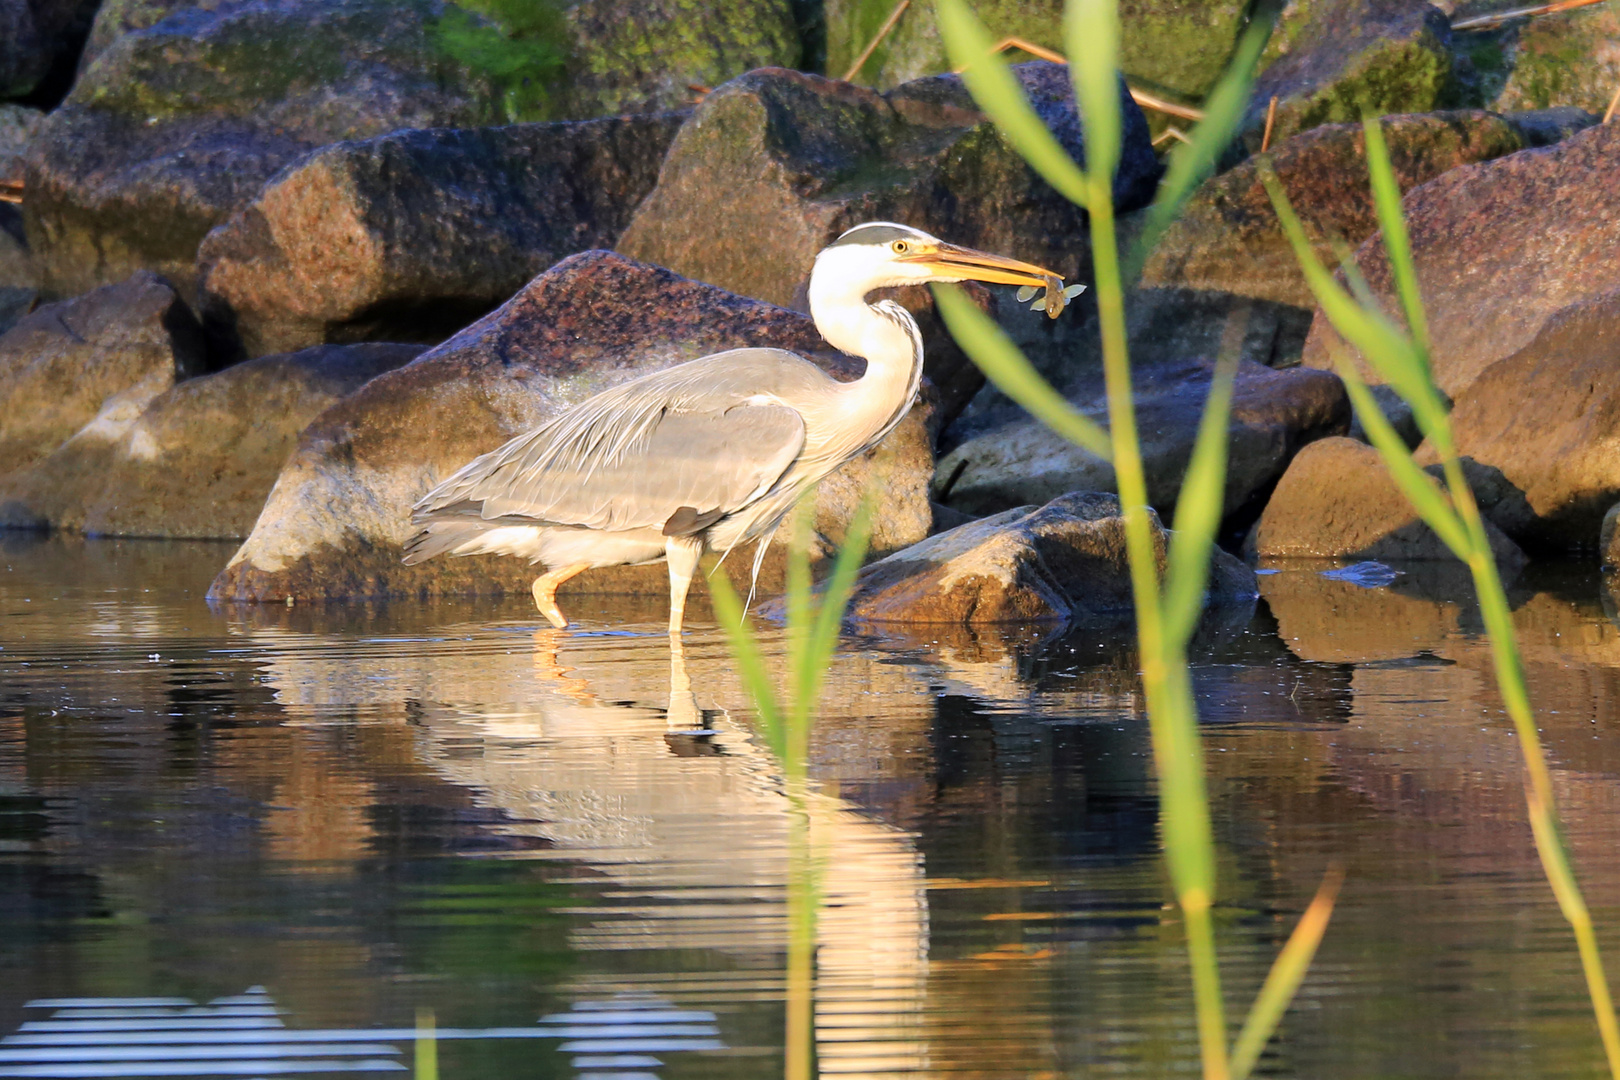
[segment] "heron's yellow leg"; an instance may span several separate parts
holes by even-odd
[[[666,557],[669,569],[670,595],[669,634],[678,636],[682,630],[685,603],[691,581],[696,572],[703,550],[703,540],[693,537],[666,537]]]
[[[568,627],[568,620],[561,612],[556,602],[555,595],[557,588],[565,582],[588,568],[588,564],[575,564],[550,571],[534,580],[532,591],[538,609],[553,626],[559,629]]]

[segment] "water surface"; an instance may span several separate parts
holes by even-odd
[[[3,1076],[328,1075],[409,1069],[417,1010],[433,1012],[444,1078],[780,1076],[789,806],[713,626],[698,620],[672,658],[658,602],[576,598],[570,631],[552,632],[523,600],[211,609],[202,596],[227,546],[0,535],[0,1066]],[[850,635],[834,661],[814,746],[811,834],[824,859],[815,1018],[822,1076],[1153,1077],[1197,1074],[1180,930],[1157,856],[1157,810],[1128,630],[1036,634]],[[1263,577],[1261,605],[1202,634],[1195,676],[1204,717],[1221,864],[1220,945],[1230,1000],[1241,1010],[1329,864],[1342,863],[1349,879],[1315,966],[1262,1067],[1264,1075],[1301,1078],[1598,1076],[1602,1060],[1573,945],[1543,881],[1525,819],[1516,748],[1462,575],[1409,573],[1375,589],[1292,565]],[[1620,975],[1620,638],[1596,575],[1545,571],[1515,586],[1515,614],[1572,844],[1612,967]]]

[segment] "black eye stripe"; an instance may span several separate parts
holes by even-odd
[[[834,247],[851,244],[887,245],[897,240],[902,240],[910,243],[919,239],[918,234],[909,229],[890,224],[878,224],[874,223],[855,227],[831,243],[828,247]]]

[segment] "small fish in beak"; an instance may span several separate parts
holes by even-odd
[[[1044,310],[1050,319],[1056,319],[1065,307],[1087,287],[1083,284],[1075,284],[1065,288],[1060,277],[1048,276],[1045,281],[1044,292],[1031,306],[1031,310],[1037,311]],[[1028,302],[1033,298],[1040,287],[1032,285],[1024,285],[1018,290],[1017,299],[1020,303]]]

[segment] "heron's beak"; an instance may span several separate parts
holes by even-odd
[[[941,243],[936,247],[902,256],[895,261],[922,265],[949,279],[1041,287],[1062,279],[1056,273],[1025,262],[976,250]]]

